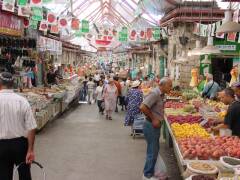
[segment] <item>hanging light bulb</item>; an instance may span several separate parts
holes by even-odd
[[[201,55],[218,54],[222,54],[221,53],[220,49],[213,45],[213,37],[209,36],[208,39],[207,46],[206,46],[200,51]]]
[[[208,58],[208,55],[205,55],[205,57],[203,61],[200,63],[205,64],[211,64],[211,62]]]
[[[232,12],[230,8],[229,10],[225,11],[225,18],[223,19],[223,23],[216,31],[216,33],[227,33],[236,32],[240,32],[240,24],[236,22],[233,22],[232,19]]]
[[[188,52],[188,56],[198,56],[202,54],[200,53],[202,49],[201,46],[200,40],[196,40],[196,47],[190,51]]]

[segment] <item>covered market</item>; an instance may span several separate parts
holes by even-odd
[[[240,4],[239,0],[0,0],[0,180],[41,180],[164,180],[240,180]]]

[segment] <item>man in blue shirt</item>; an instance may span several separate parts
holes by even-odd
[[[202,96],[210,99],[214,99],[219,91],[220,91],[220,87],[217,82],[214,82],[213,79],[213,75],[211,74],[207,74],[206,78],[207,82],[206,87],[205,85],[204,89],[202,93]]]

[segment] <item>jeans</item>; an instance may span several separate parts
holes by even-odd
[[[99,112],[104,112],[104,109],[102,105],[103,101],[104,100],[97,100],[97,104],[99,109]]]
[[[144,176],[148,178],[151,178],[153,175],[154,177],[154,170],[158,155],[160,146],[159,144],[160,134],[160,128],[154,128],[152,125],[152,123],[146,120],[144,124],[143,131],[145,139],[147,143],[147,147],[146,160],[144,168]]]

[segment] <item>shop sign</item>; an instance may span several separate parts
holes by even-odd
[[[38,27],[38,21],[32,20],[30,22],[30,28],[31,28],[36,30]]]
[[[40,36],[38,39],[38,49],[41,51],[49,51],[54,54],[61,55],[62,53],[62,42],[52,39],[46,37]]]
[[[21,36],[23,33],[23,19],[20,18],[14,15],[6,13],[0,11],[0,18],[1,16],[0,25],[0,33],[3,34],[15,36]]]
[[[236,51],[236,47],[237,49],[236,45],[216,45],[216,48],[217,46],[220,50],[225,51]]]

